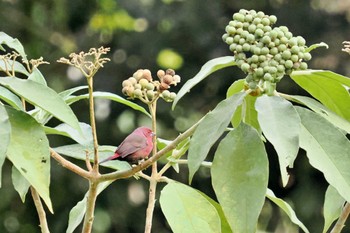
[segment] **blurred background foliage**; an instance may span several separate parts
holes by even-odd
[[[1,0],[0,5],[0,19],[1,31],[19,39],[25,47],[27,54],[30,58],[44,57],[51,65],[41,66],[41,70],[51,87],[57,91],[80,85],[85,85],[85,81],[80,73],[73,68],[56,63],[57,59],[70,53],[102,46],[112,48],[109,56],[112,60],[95,76],[95,90],[112,92],[121,95],[121,82],[140,68],[148,68],[155,74],[158,69],[174,68],[182,78],[182,84],[195,75],[206,61],[215,57],[231,55],[226,45],[221,39],[225,26],[231,18],[233,13],[242,8],[260,10],[278,17],[277,26],[285,25],[296,35],[302,35],[309,45],[323,41],[331,47],[327,50],[322,48],[313,52],[313,60],[308,64],[311,69],[328,69],[350,77],[349,56],[341,51],[343,40],[350,40],[350,2],[346,0],[325,1],[321,0],[188,0],[50,0]],[[295,168],[291,170],[291,181],[285,189],[281,187],[278,165],[273,147],[267,145],[271,167],[269,187],[275,191],[276,195],[285,199],[295,208],[297,214],[311,232],[321,232],[323,226],[322,209],[324,195],[327,185],[322,174],[311,168],[302,151],[295,164]],[[236,80],[245,77],[238,68],[228,68],[214,74],[199,85],[180,101],[175,110],[171,112],[171,105],[160,100],[158,111],[158,136],[167,139],[172,139],[180,132],[186,129],[224,98],[229,85]],[[143,232],[147,199],[148,183],[141,180],[129,179],[116,182],[98,197],[94,229],[96,233],[111,232],[125,233],[132,232]],[[69,210],[84,197],[88,183],[60,166],[53,160],[52,167],[51,190],[55,214],[47,214],[51,232],[66,232]],[[0,232],[19,232],[24,233],[39,232],[37,215],[29,194],[24,205],[12,187],[10,174],[11,168],[10,162],[6,162],[4,168],[3,186],[0,190]],[[141,114],[121,105],[104,100],[96,100],[98,135],[100,144],[117,146],[125,136],[138,125],[150,125],[150,120]],[[268,232],[299,232],[277,207],[267,201],[261,216],[259,229]],[[211,188],[209,171],[202,168],[193,181],[193,186],[216,198]],[[159,233],[171,232],[157,202],[153,231]],[[286,77],[278,87],[278,91],[296,94],[307,94]],[[81,121],[88,122],[87,103],[83,101],[71,106]],[[187,168],[182,166],[178,175],[171,170],[167,175],[183,182],[187,182]],[[50,137],[52,147],[73,142],[61,137]],[[49,123],[54,126],[60,122],[53,120]]]

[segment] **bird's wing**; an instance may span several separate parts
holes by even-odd
[[[145,137],[140,135],[134,135],[129,135],[120,145],[117,149],[116,151],[120,156],[122,158],[126,157],[128,155],[132,154],[137,151],[147,146],[147,141]]]

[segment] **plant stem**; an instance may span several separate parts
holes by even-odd
[[[92,231],[92,227],[94,218],[94,213],[95,205],[97,197],[97,190],[98,182],[92,181],[90,181],[89,184],[90,184],[87,198],[86,211],[84,219],[83,228],[82,233],[89,233]]]
[[[46,218],[46,214],[41,201],[38,193],[35,188],[31,186],[30,188],[32,197],[38,214],[40,223],[41,231],[43,233],[48,233],[50,232],[48,226]]]
[[[341,214],[333,228],[331,232],[332,233],[340,233],[342,229],[345,225],[345,221],[346,221],[350,213],[350,203],[348,202],[346,202],[346,203],[342,210]]]
[[[145,233],[150,233],[152,228],[152,226],[153,214],[155,205],[156,197],[155,199],[157,184],[158,174],[157,165],[157,161],[154,161],[152,165],[152,170],[150,182],[149,193],[149,197],[148,206],[146,212]],[[152,119],[152,130],[155,134],[157,132],[156,125],[156,107],[157,101],[153,101],[150,105],[149,103],[149,109],[151,113]],[[154,136],[153,139],[153,149],[152,156],[156,155],[157,151],[157,145],[156,136]]]
[[[94,108],[93,88],[93,78],[94,77],[90,76],[88,77],[87,77],[89,93],[89,106],[90,122],[92,130],[93,141],[94,151],[94,164],[93,168],[97,173],[98,171],[98,143],[96,129],[95,117]]]

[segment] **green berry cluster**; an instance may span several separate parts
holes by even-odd
[[[138,69],[133,75],[133,76],[123,81],[122,86],[123,87],[122,92],[131,98],[137,98],[141,100],[146,103],[149,103],[154,101],[160,97],[168,102],[172,102],[176,98],[176,93],[168,90],[172,85],[176,86],[181,80],[180,76],[176,74],[174,70],[170,69],[165,70],[158,70],[157,74],[158,80],[153,80],[152,75],[150,70],[146,69]]]
[[[234,54],[236,63],[241,70],[247,74],[246,81],[246,88],[248,89],[268,92],[273,91],[276,84],[285,74],[289,74],[294,70],[304,70],[308,67],[306,61],[311,60],[311,54],[306,50],[305,39],[300,36],[293,36],[286,26],[273,27],[277,20],[277,17],[273,15],[266,15],[264,12],[252,10],[247,10],[241,9],[239,12],[234,14],[233,18],[226,27],[226,32],[222,38],[228,44],[230,49]]]

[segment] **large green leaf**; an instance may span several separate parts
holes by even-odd
[[[287,184],[289,176],[287,170],[287,166],[292,167],[298,152],[299,148],[300,117],[293,106],[290,102],[278,96],[271,96],[263,95],[256,99],[255,107],[258,113],[258,120],[261,128],[265,136],[273,145],[278,155],[283,186]]]
[[[8,114],[11,125],[11,139],[7,151],[7,157],[17,169],[38,192],[51,212],[53,212],[52,206],[49,193],[50,177],[50,159],[49,144],[42,126],[32,117],[24,112],[15,110],[10,107],[5,107]]]
[[[223,133],[228,125],[234,113],[237,108],[242,102],[247,93],[243,92],[240,92],[220,102],[213,111],[209,112],[200,123],[197,128],[191,140],[190,145],[188,156],[189,178],[190,183],[194,175],[206,157],[211,147]]]
[[[7,89],[1,86],[0,87],[0,99],[4,100],[7,103],[13,107],[19,110],[24,110],[21,100],[13,93]]]
[[[76,204],[71,210],[69,214],[68,226],[66,232],[67,233],[73,233],[74,231],[79,225],[82,221],[84,217],[86,211],[87,197],[88,193],[86,193],[83,199]],[[107,181],[99,184],[97,188],[97,195],[98,195],[114,181]]]
[[[9,143],[10,143],[11,127],[8,115],[4,106],[5,105],[0,104],[0,139],[1,137],[0,144],[0,186],[1,188],[2,174],[2,167],[6,157],[6,153]]]
[[[221,232],[221,227],[220,218],[214,206],[203,196],[196,190],[186,185],[179,183],[171,182],[165,186],[161,192],[160,199],[160,204],[163,212],[171,228],[174,233],[206,233]]]
[[[340,116],[350,121],[350,110],[349,105],[350,101],[350,97],[349,93],[344,86],[350,87],[350,79],[344,76],[334,73],[330,71],[314,70],[309,71],[296,71],[291,74],[291,78],[299,85],[317,99],[328,108],[336,113]]]
[[[76,117],[71,109],[64,101],[55,91],[48,87],[31,80],[25,80],[13,77],[5,77],[0,79],[0,85],[2,85],[9,89],[13,92],[27,100],[30,104],[36,105],[44,109],[62,121],[70,125],[75,129],[80,130],[77,118]]]
[[[345,200],[338,192],[333,186],[329,185],[326,192],[323,211],[325,223],[324,224],[323,233],[326,233],[332,224],[340,215],[345,202]]]
[[[309,233],[308,229],[305,226],[297,217],[296,214],[292,208],[288,203],[281,199],[276,197],[272,190],[268,189],[266,195],[267,198],[273,202],[283,210],[289,217],[292,222],[300,227],[305,233]]]
[[[310,163],[314,167],[322,172],[329,183],[348,201],[350,201],[350,175],[349,171],[350,163],[350,142],[342,132],[332,124],[322,117],[315,113],[301,107],[297,107],[297,110],[301,118],[302,126],[300,136],[300,146],[305,150]]]
[[[92,131],[91,126],[85,123],[79,122],[80,127],[82,131],[82,134],[80,133],[75,129],[68,125],[64,123],[63,123],[59,125],[54,128],[48,127],[44,127],[45,129],[46,134],[50,135],[48,134],[60,135],[68,137],[74,140],[80,144],[89,148],[93,148],[93,144]]]
[[[28,79],[36,82],[41,84],[45,86],[47,86],[47,83],[44,77],[40,71],[37,67],[33,67],[35,68],[33,69],[31,74],[28,77]]]
[[[134,103],[134,102],[127,100],[123,98],[118,95],[112,93],[106,92],[94,92],[93,94],[94,98],[98,98],[109,99],[116,102],[123,104],[132,108],[136,110],[140,111],[150,117],[150,115],[144,108],[139,105]],[[89,97],[88,94],[83,94],[85,95],[73,96],[68,99],[67,98],[67,103],[70,104],[82,99],[86,99]]]
[[[350,133],[350,122],[341,117],[314,99],[305,96],[289,95],[291,96],[287,96],[293,100],[291,101],[294,101],[304,105],[311,109],[315,112],[317,113],[339,128],[346,131],[348,133]]]
[[[214,158],[211,171],[212,177],[212,184],[215,192],[233,232],[237,232],[252,233],[256,232],[256,227],[259,215],[263,206],[267,189],[268,179],[268,161],[266,152],[263,144],[257,131],[248,125],[241,123],[238,127],[228,133],[219,145]]]
[[[16,50],[22,57],[24,60],[28,60],[27,59],[23,46],[19,41],[18,39],[14,38],[13,38],[5,33],[4,32],[0,32],[0,48],[3,49],[2,44],[6,44],[9,48]]]
[[[237,64],[233,61],[235,60],[233,56],[224,56],[226,57],[221,57],[213,59],[204,64],[199,72],[192,78],[188,80],[187,81],[182,87],[177,94],[177,95],[173,103],[172,108],[174,109],[178,101],[188,92],[196,85],[211,74],[216,71],[230,66],[234,66]]]
[[[18,193],[23,203],[25,202],[25,198],[28,191],[30,187],[30,184],[26,179],[18,170],[15,166],[12,166],[12,182],[15,189]]]

